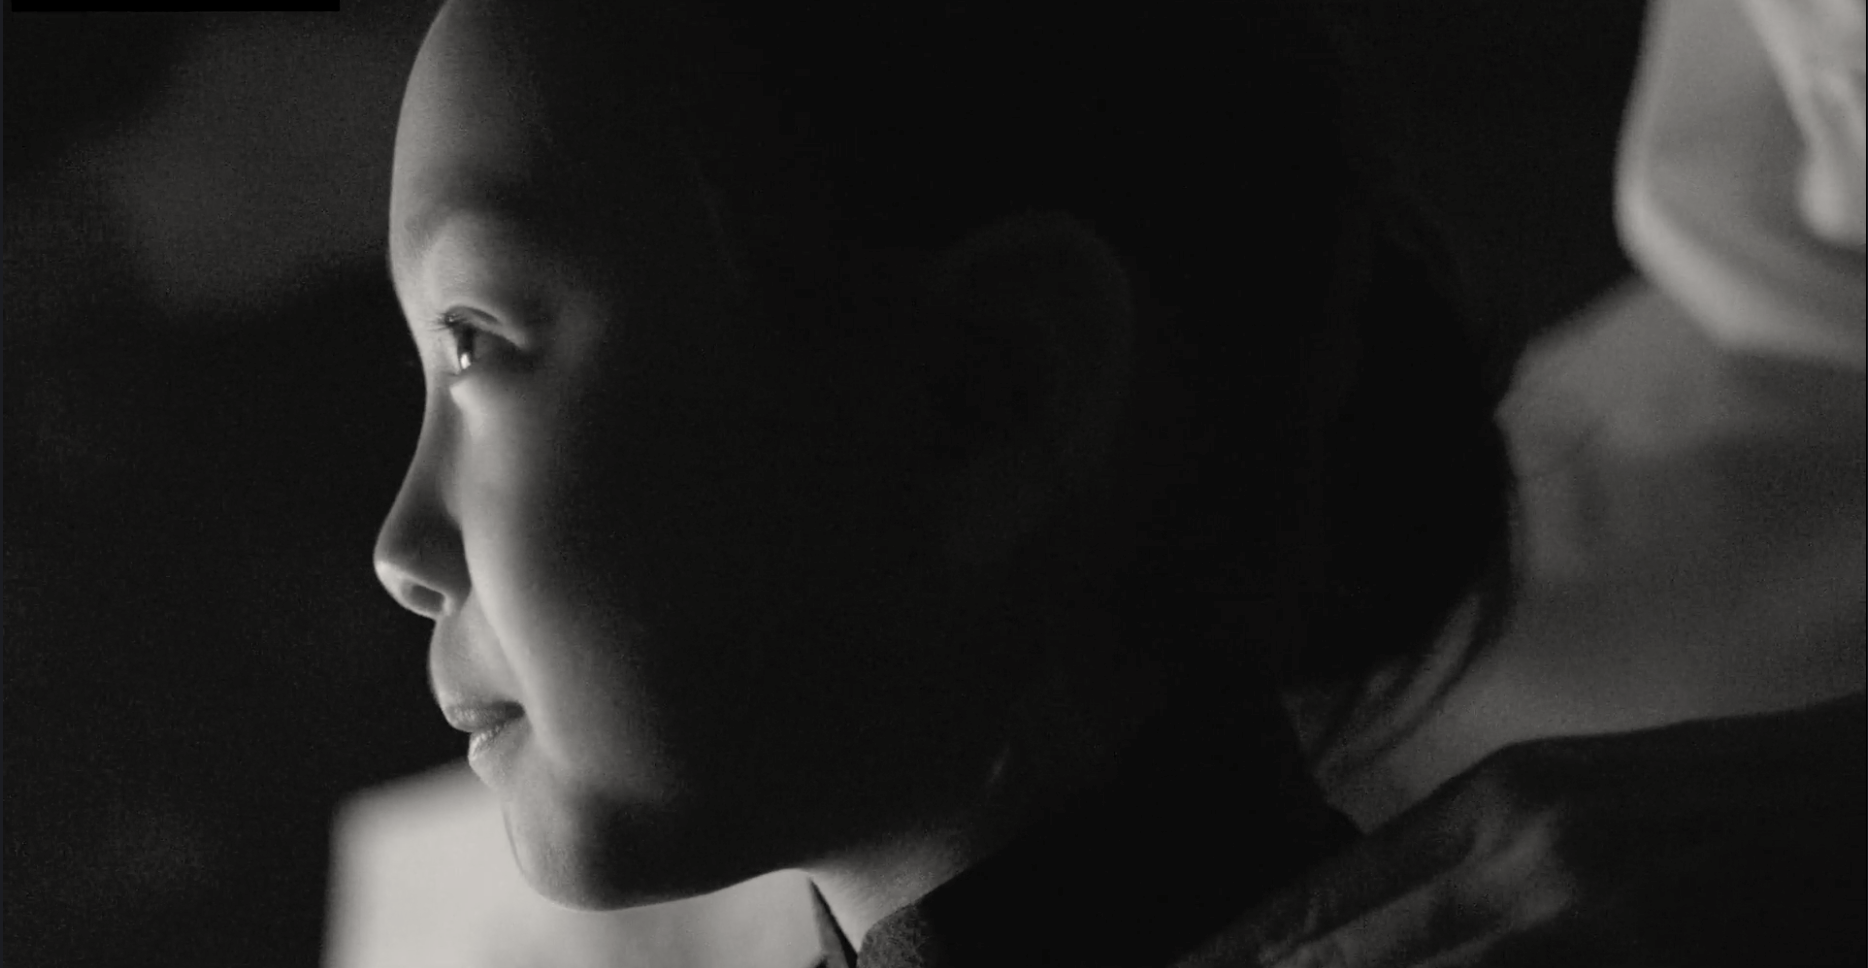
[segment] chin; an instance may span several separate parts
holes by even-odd
[[[668,902],[711,893],[766,872],[722,849],[724,838],[703,836],[668,817],[651,817],[641,809],[587,803],[554,810],[528,810],[525,805],[508,804],[504,812],[506,833],[517,865],[534,892],[561,907],[589,911],[615,910]],[[693,844],[707,844],[710,849],[691,849]]]

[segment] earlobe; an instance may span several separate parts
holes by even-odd
[[[1103,474],[1127,397],[1135,312],[1127,272],[1112,248],[1086,223],[1062,213],[1028,213],[1004,219],[972,234],[946,252],[926,276],[926,322],[940,346],[930,390],[936,416],[957,460],[947,488],[952,499],[950,528],[957,555],[974,561],[997,559],[1012,551],[1056,512],[1065,498]]]

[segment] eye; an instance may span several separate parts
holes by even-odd
[[[484,341],[495,338],[463,314],[455,310],[448,310],[440,314],[433,323],[434,328],[447,334],[452,344],[454,375],[462,375],[473,366],[484,348]]]

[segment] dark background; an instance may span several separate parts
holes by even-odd
[[[460,755],[462,743],[434,711],[424,683],[425,624],[395,607],[374,581],[368,554],[420,427],[421,383],[383,270],[382,236],[397,99],[432,2],[347,2],[343,14],[6,15],[4,66],[4,950],[9,965],[311,966],[320,958],[332,809],[347,793]],[[1578,308],[1628,271],[1614,243],[1609,194],[1615,139],[1636,53],[1642,6],[1623,0],[1317,0],[1341,20],[1375,92],[1399,118],[1402,169],[1439,212],[1476,287],[1475,301],[1498,334],[1498,365],[1533,332]]]

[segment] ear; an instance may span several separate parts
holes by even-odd
[[[926,391],[950,460],[940,482],[949,549],[959,563],[976,565],[1003,560],[1064,506],[1068,498],[1105,476],[1127,395],[1134,328],[1132,294],[1126,270],[1110,246],[1083,222],[1065,215],[1033,213],[1011,217],[975,232],[940,256],[925,277],[921,318],[934,363]]]

